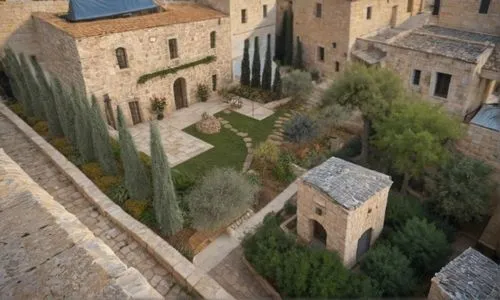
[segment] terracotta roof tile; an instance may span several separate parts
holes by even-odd
[[[76,38],[107,35],[117,33],[137,30],[171,25],[176,24],[194,22],[226,17],[227,15],[215,10],[199,5],[198,4],[170,4],[164,7],[165,11],[151,14],[111,19],[106,19],[78,22],[70,22],[66,20],[60,15],[48,13],[34,13],[33,16],[42,20],[54,26]]]

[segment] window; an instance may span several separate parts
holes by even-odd
[[[131,101],[133,102],[129,102],[129,106],[132,118],[133,124],[135,125],[141,123],[142,121],[139,105],[138,101]]]
[[[267,7],[267,5],[263,5],[263,18],[266,18],[268,14]]]
[[[416,70],[413,70],[412,80],[412,84],[416,86],[419,86],[420,82],[421,72],[421,70],[420,70],[414,69]]]
[[[213,48],[211,49],[216,48],[216,32],[214,31],[213,30],[210,34],[210,47]]]
[[[335,71],[338,72],[340,71],[340,64],[337,60],[335,63]]]
[[[116,49],[116,55],[118,63],[120,69],[123,69],[128,68],[128,64],[126,52],[127,51],[123,48],[121,47]]]
[[[322,16],[322,4],[320,3],[316,3],[316,10],[315,14],[317,18],[321,18]]]
[[[168,40],[170,56],[171,60],[172,59],[178,58],[178,52],[177,43],[177,39],[171,39],[169,40]]]
[[[216,91],[217,89],[217,75],[215,74],[213,75],[212,76],[212,91]]]
[[[482,14],[487,14],[488,12],[488,11],[490,4],[491,0],[481,0],[480,4],[479,13]]]
[[[241,23],[247,23],[247,11],[246,9],[242,9],[241,12]]]
[[[321,208],[317,207],[315,209],[315,213],[320,216],[324,215],[323,214],[323,210]]]
[[[408,0],[407,5],[407,12],[411,13],[413,10],[413,4],[414,6],[413,1],[414,0]]]
[[[372,16],[372,8],[370,5],[368,8],[367,6],[366,15],[366,19],[370,20]]]
[[[435,0],[434,3],[432,14],[433,15],[439,15],[440,9],[440,0]]]
[[[440,73],[438,71],[437,75],[435,88],[434,95],[439,97],[446,98],[447,98],[449,90],[449,88],[451,80],[451,76],[450,74]]]
[[[320,61],[324,61],[325,59],[325,52],[323,47],[318,47],[318,60]]]
[[[333,42],[332,45],[334,49],[337,47],[337,46],[336,42]]]

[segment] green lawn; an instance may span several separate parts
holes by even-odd
[[[209,170],[214,167],[231,167],[241,171],[247,152],[244,140],[228,129],[223,128],[219,134],[209,135],[198,132],[194,124],[183,131],[198,138],[214,146],[215,147],[175,167],[179,171],[187,174],[195,178],[202,176]],[[228,114],[222,112],[216,115],[222,117],[230,122],[231,125],[239,131],[248,133],[253,140],[254,147],[261,142],[265,141],[273,129],[274,123],[278,117],[285,113],[280,111],[261,121],[259,121],[235,112]]]

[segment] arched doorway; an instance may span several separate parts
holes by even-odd
[[[174,89],[175,105],[177,110],[188,106],[187,96],[186,89],[186,80],[182,77],[177,79],[174,83],[173,88]]]
[[[372,231],[372,227],[371,229],[366,230],[363,234],[358,241],[357,251],[356,255],[356,259],[359,261],[360,258],[369,250],[371,242]]]
[[[312,220],[313,226],[313,234],[314,240],[320,242],[325,246],[326,246],[327,237],[327,233],[323,226],[318,222],[316,220]]]

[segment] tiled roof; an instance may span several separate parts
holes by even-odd
[[[70,22],[63,18],[63,16],[49,13],[35,13],[34,17],[41,19],[66,32],[75,38],[79,38],[95,36],[100,36],[123,32],[165,26],[182,23],[194,22],[226,17],[226,15],[218,11],[202,6],[194,4],[182,3],[184,4],[170,4],[165,7],[165,11],[161,12],[143,15],[110,19],[105,19],[80,22]]]
[[[353,209],[359,207],[376,193],[392,185],[392,181],[389,176],[360,166],[335,157],[332,157],[319,166],[307,172],[303,177],[303,181],[319,189],[326,194],[335,202],[341,205],[347,209]]]
[[[452,261],[442,268],[440,272],[436,274],[433,280],[450,296],[450,299],[499,299],[500,283],[500,267],[496,263],[470,247]]]

